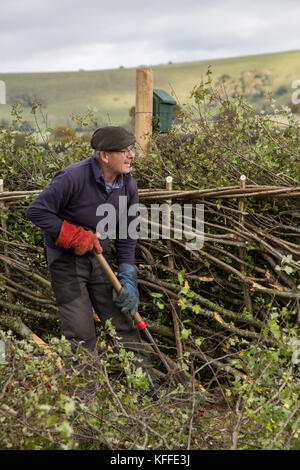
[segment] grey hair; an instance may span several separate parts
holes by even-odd
[[[100,156],[100,151],[95,149],[94,148],[92,155],[97,161],[99,160]]]

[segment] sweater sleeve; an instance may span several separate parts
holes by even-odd
[[[55,175],[50,184],[46,186],[43,190],[32,202],[26,210],[26,217],[37,226],[56,240],[59,234],[61,227],[63,221],[59,214],[68,203],[72,194],[73,185],[71,177],[65,170],[61,170]]]
[[[127,238],[121,238],[117,236],[115,242],[115,248],[116,246],[118,264],[127,263],[125,264],[135,265],[135,252],[137,240],[138,207],[139,199],[138,194],[138,190],[136,182],[133,178],[131,178],[127,190],[127,212],[126,216],[127,226]],[[119,231],[117,226],[117,234]]]

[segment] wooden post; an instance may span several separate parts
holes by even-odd
[[[177,358],[179,363],[181,363],[183,359],[183,349],[181,339],[179,322],[178,321],[176,305],[172,301],[170,301],[172,312],[172,316],[174,332],[176,344],[177,352]],[[172,253],[172,244],[170,240],[167,240],[168,252],[169,250],[168,257],[168,265],[172,270],[174,267],[174,259]],[[170,207],[171,209],[172,199],[167,200],[168,208],[166,224],[170,229],[170,236],[171,234],[171,212]],[[170,175],[166,179],[166,190],[172,191],[173,187],[173,179]]]
[[[136,71],[136,98],[135,121],[135,133],[138,153],[141,153],[145,155],[149,155],[151,151],[152,124],[153,106],[153,72],[151,68],[138,68]]]
[[[1,225],[4,231],[4,237],[6,240],[7,236],[7,230],[6,213],[5,202],[1,201],[3,202],[0,201],[0,211]],[[3,179],[0,179],[0,193],[4,192],[4,183]],[[7,257],[8,253],[7,245],[5,245],[4,243],[4,253]],[[6,274],[9,274],[9,268],[7,264],[5,262],[5,270]]]
[[[168,259],[168,264],[170,268],[174,268],[174,259],[171,253],[172,251],[172,244],[170,240],[167,240],[168,252],[169,250]],[[166,224],[170,229],[170,236],[171,234],[171,213],[170,209],[172,202],[170,198],[167,202],[168,207]],[[173,178],[169,175],[166,179],[166,190],[168,191],[172,191],[173,187],[173,182],[172,184]]]
[[[5,202],[1,201],[3,202],[0,202],[0,212],[1,224],[3,231],[3,235],[4,239],[7,239],[7,226],[6,215],[7,215],[5,206]],[[10,279],[10,268],[8,264],[4,262],[4,267],[6,276]],[[0,178],[0,193],[5,191],[4,190],[4,180]],[[14,300],[14,297],[12,293],[8,292],[8,300],[11,304]],[[5,243],[4,246],[4,250],[3,248],[4,254],[7,258],[9,254],[8,251],[8,247]]]
[[[245,305],[249,313],[252,313],[252,304],[247,284],[243,282],[243,290]],[[244,215],[242,212],[244,212],[244,200],[240,199],[239,204],[239,210],[241,213],[239,215],[239,220],[242,226],[244,225]],[[245,175],[241,175],[240,180],[240,185],[241,189],[245,189],[246,185],[246,177]],[[241,247],[239,249],[239,256],[242,260],[243,259],[245,250]],[[244,266],[245,265],[241,264],[241,270],[244,271]]]
[[[0,104],[6,104],[6,86],[4,81],[0,80]]]

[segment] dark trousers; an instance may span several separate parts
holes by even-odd
[[[46,253],[51,282],[56,298],[59,311],[62,331],[65,337],[70,341],[73,352],[77,349],[79,342],[90,351],[94,351],[96,344],[96,333],[93,308],[104,326],[106,320],[111,319],[112,323],[116,330],[116,334],[120,342],[125,349],[134,351],[136,357],[142,361],[140,365],[144,368],[153,376],[150,359],[145,352],[138,329],[134,324],[130,314],[124,314],[114,303],[112,299],[112,286],[110,282],[95,256],[90,252],[80,256],[75,255],[72,251],[61,251],[57,249],[46,247]]]

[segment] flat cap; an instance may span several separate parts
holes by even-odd
[[[96,129],[92,135],[91,142],[91,147],[96,150],[111,151],[116,151],[124,149],[130,145],[135,144],[135,136],[122,127],[120,126],[107,126],[100,128]]]

